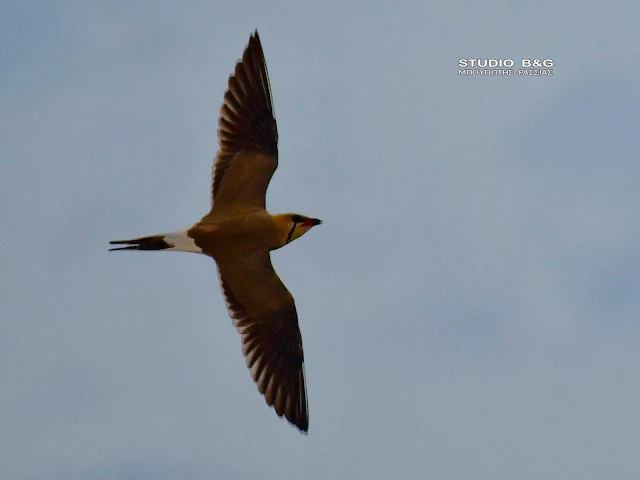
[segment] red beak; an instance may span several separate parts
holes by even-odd
[[[322,221],[318,219],[308,219],[303,222],[302,225],[306,227],[310,227],[322,224]]]

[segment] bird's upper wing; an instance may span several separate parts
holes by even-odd
[[[266,191],[270,180],[277,167],[278,162],[277,145],[278,137],[266,64],[257,30],[250,38],[241,60],[236,65],[234,73],[230,76],[220,113],[218,134],[219,140],[219,149],[214,163],[212,175],[212,209],[232,204],[250,205],[265,208]]]
[[[233,322],[242,338],[243,353],[246,358],[247,365],[260,393],[264,395],[267,404],[275,409],[278,416],[283,416],[301,431],[306,433],[308,426],[308,411],[302,340],[294,299],[275,272],[268,251],[229,261],[218,262],[218,266],[222,290]]]

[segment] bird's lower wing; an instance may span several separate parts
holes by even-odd
[[[304,433],[308,430],[308,411],[302,340],[294,301],[292,296],[274,271],[268,252],[232,261],[219,262],[218,267],[221,285],[231,317],[242,338],[243,353],[246,358],[247,365],[260,393],[264,395],[267,404],[275,409],[277,415],[286,419]]]

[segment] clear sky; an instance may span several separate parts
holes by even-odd
[[[637,2],[402,2],[362,1],[354,2],[22,2],[0,1],[0,470],[3,479],[356,479],[424,478],[466,480],[639,479],[640,383],[640,180],[638,22]],[[217,117],[228,77],[255,27],[260,33],[268,64],[280,136],[280,164],[266,199],[271,212],[296,212],[323,219],[324,224],[273,255],[274,266],[295,297],[304,339],[310,413],[310,435],[303,437],[265,405],[247,371],[237,335],[226,312],[212,259],[187,253],[107,253],[108,240],[165,232],[188,226],[208,211],[211,162],[217,148]],[[553,77],[459,77],[459,58],[552,58]]]

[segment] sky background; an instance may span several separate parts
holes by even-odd
[[[539,2],[529,5],[513,2],[269,2],[24,2],[0,0],[0,456],[2,479],[355,479],[423,478],[465,480],[634,479],[640,478],[640,213],[638,6],[637,2]],[[295,297],[304,339],[310,413],[310,434],[305,438],[267,407],[250,378],[220,292],[214,261],[187,253],[107,253],[109,240],[166,232],[188,226],[208,211],[211,161],[217,149],[217,118],[228,77],[255,27],[260,31],[270,74],[279,131],[280,166],[268,190],[268,208],[273,212],[296,212],[323,219],[323,225],[273,255],[274,266]],[[553,77],[458,77],[459,58],[553,58]]]

